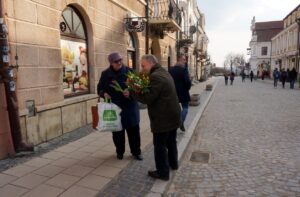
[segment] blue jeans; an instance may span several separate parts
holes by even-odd
[[[181,120],[183,124],[185,120],[188,113],[188,110],[189,102],[183,102],[185,103],[181,103],[182,109],[181,116]]]
[[[294,89],[294,86],[295,80],[291,79],[290,82],[290,88],[293,89]]]

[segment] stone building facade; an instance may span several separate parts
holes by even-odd
[[[300,5],[299,5],[292,11],[283,19],[284,23],[284,27],[282,31],[272,38],[272,61],[272,71],[276,68],[283,69],[288,70],[286,69],[291,69],[295,67],[298,73],[299,73],[299,64],[297,64],[298,45],[299,41],[298,42],[299,27],[297,24],[296,19],[300,17]]]
[[[276,35],[278,33],[283,29],[283,21],[276,21],[260,22],[256,22],[254,16],[251,25],[252,37],[250,43],[249,42],[251,52],[249,61],[250,65],[250,69],[255,73],[253,74],[260,76],[263,74],[269,76],[270,76],[271,70],[271,65],[275,63],[274,62],[272,63],[271,54],[272,43],[271,41],[272,37]]]
[[[208,38],[205,32],[205,14],[201,13],[196,0],[179,0],[179,6],[182,11],[182,16],[181,31],[178,37],[178,47],[179,53],[184,54],[187,56],[190,75],[196,80],[205,80],[205,68],[207,57],[207,52]]]
[[[97,103],[96,87],[102,71],[108,67],[107,55],[114,51],[119,51],[123,56],[124,63],[139,71],[139,59],[146,52],[145,43],[145,32],[128,32],[124,23],[124,18],[145,17],[146,2],[142,0],[61,0],[4,0],[5,21],[9,32],[8,37],[10,49],[10,63],[19,65],[16,76],[18,101],[23,138],[28,142],[37,145],[74,130],[87,124],[91,123],[91,106]],[[156,31],[149,31],[149,52],[157,56],[163,67],[175,64],[176,60],[176,31],[181,30],[176,28],[176,19],[160,17],[161,11],[157,1],[150,1],[149,10],[151,21],[151,27],[158,27],[162,29],[159,35]],[[167,0],[162,3],[166,5],[178,6],[174,0]],[[29,106],[35,109],[33,113]],[[14,59],[17,54],[18,62]]]

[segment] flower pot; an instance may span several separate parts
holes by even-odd
[[[206,90],[209,91],[211,91],[213,87],[211,84],[207,84],[206,86]]]

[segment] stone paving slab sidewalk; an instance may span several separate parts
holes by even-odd
[[[141,163],[132,159],[127,142],[125,156],[123,160],[117,160],[115,154],[115,149],[112,140],[111,133],[95,132],[90,131],[90,133],[84,137],[59,147],[44,154],[30,155],[30,159],[13,167],[0,172],[0,196],[7,196],[11,197],[15,196],[38,197],[42,196],[45,197],[60,196],[65,197],[70,196],[74,197],[79,196],[95,196],[101,191],[109,186],[113,181],[118,180],[121,172],[128,168],[128,164],[138,167]],[[147,114],[147,110],[141,110],[141,146],[144,155],[150,149],[149,155],[153,155],[153,151],[151,154],[152,135],[150,131],[149,120]],[[192,87],[192,92],[199,93],[204,90],[205,83],[200,83]],[[91,129],[89,126],[87,129]]]
[[[163,193],[167,185],[171,180],[168,182],[153,179],[147,175],[147,171],[155,169],[153,147],[151,143],[144,151],[143,149],[144,161],[134,161],[129,164],[126,169],[121,172],[118,177],[109,183],[98,195],[100,197],[109,197],[148,196],[161,196]],[[204,91],[206,84],[213,83],[214,80],[209,80],[209,81],[195,85],[191,88],[191,94],[200,94],[200,106],[190,107],[186,122],[187,131],[183,133],[179,131],[177,136],[179,156],[180,157],[183,153],[192,135],[194,128],[200,117],[201,112],[205,107],[210,96],[213,92]],[[171,172],[171,178],[174,173]]]

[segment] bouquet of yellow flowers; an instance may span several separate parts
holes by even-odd
[[[128,72],[127,77],[127,79],[126,84],[128,88],[128,90],[132,91],[135,93],[140,94],[144,94],[149,92],[150,84],[149,76],[146,73],[142,72],[138,73],[132,72]]]

